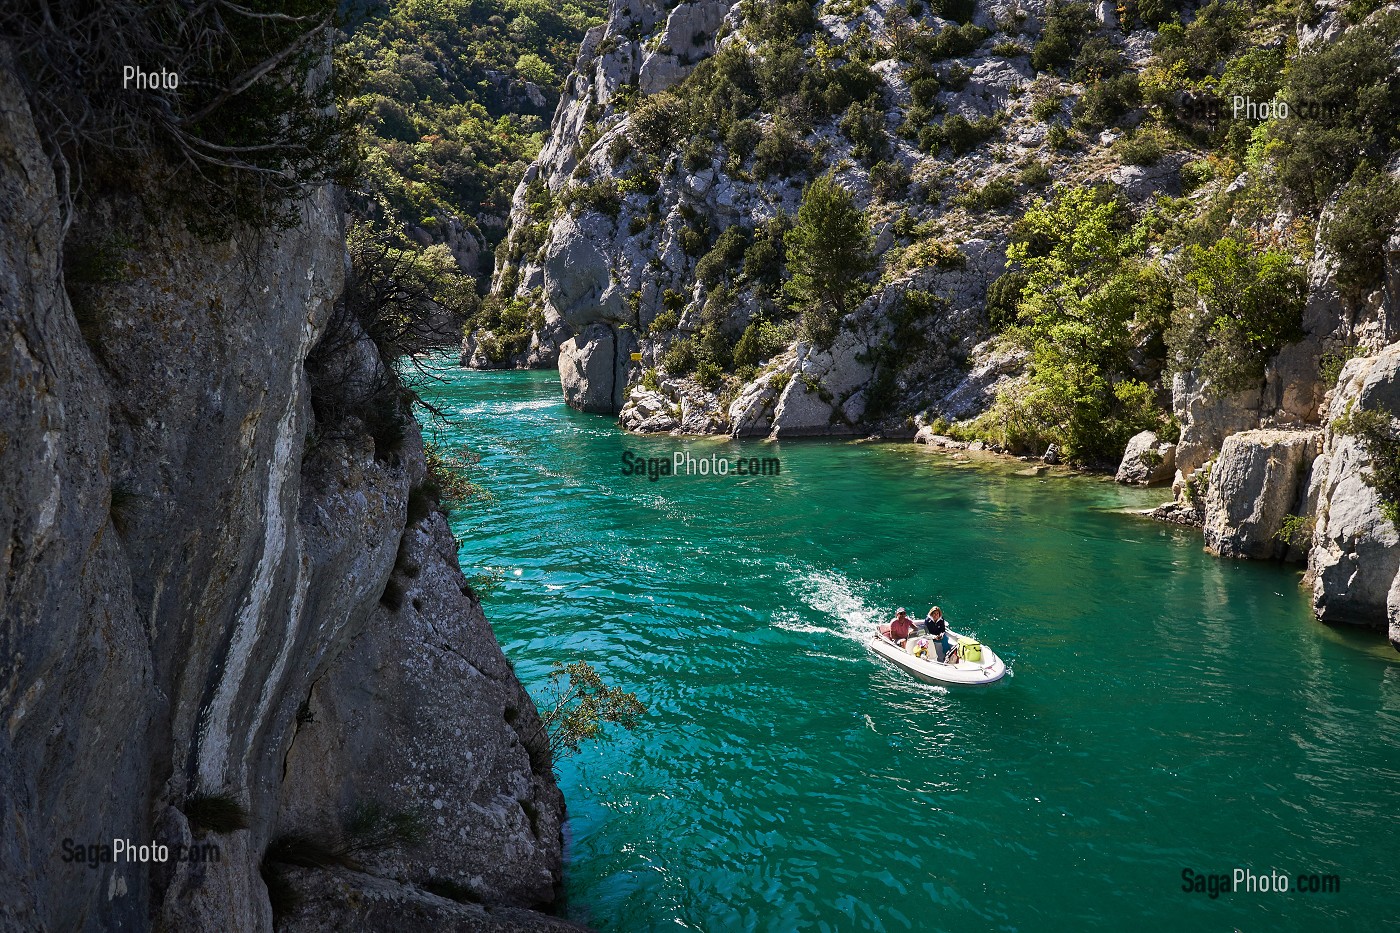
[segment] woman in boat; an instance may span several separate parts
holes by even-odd
[[[951,644],[948,634],[947,624],[939,607],[935,605],[931,608],[923,621],[922,626],[935,648],[936,660],[940,662],[944,662]]]

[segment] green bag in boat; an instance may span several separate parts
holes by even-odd
[[[964,640],[960,642],[960,651],[962,659],[969,662],[981,662],[983,654],[981,645],[977,642],[969,640]]]

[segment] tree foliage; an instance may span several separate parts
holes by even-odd
[[[1067,458],[1078,463],[1101,463],[1115,460],[1132,434],[1157,425],[1162,418],[1149,388],[1135,369],[1135,350],[1157,344],[1170,307],[1170,285],[1160,271],[1142,259],[1146,233],[1117,194],[1101,188],[1060,188],[1053,198],[1034,203],[1018,225],[1007,258],[1013,268],[996,291],[997,317],[1004,321],[1011,316],[1006,306],[1014,302],[1015,314],[1005,338],[1030,349],[1032,366],[1028,380],[999,394],[992,416],[1006,445],[1039,452],[1052,443],[1058,444]]]
[[[841,319],[866,288],[862,278],[873,266],[870,229],[864,214],[856,207],[852,195],[831,176],[825,176],[810,183],[805,190],[795,226],[785,236],[787,264],[791,277],[783,288],[792,306],[801,312],[804,329],[811,340],[819,344],[829,343],[836,333]]]
[[[1301,337],[1301,315],[1306,292],[1306,273],[1293,256],[1279,249],[1259,249],[1229,235],[1210,246],[1189,245],[1182,256],[1183,281],[1167,338],[1172,366],[1178,369],[1193,369],[1208,379],[1216,391],[1234,391],[1257,384],[1263,377],[1266,363],[1284,344]]]
[[[606,725],[617,725],[629,731],[635,729],[648,710],[634,694],[606,684],[599,673],[587,662],[576,661],[568,663],[555,662],[550,677],[550,697],[541,713],[541,727],[549,737],[550,748],[556,761],[569,754],[577,753],[584,742],[607,739]]]

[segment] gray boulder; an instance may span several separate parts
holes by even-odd
[[[648,389],[638,385],[631,388],[627,401],[619,415],[619,422],[625,429],[634,433],[668,433],[679,428],[679,422],[674,412],[675,404],[661,392]]]
[[[469,901],[470,895],[447,885],[440,886],[443,896],[392,880],[345,868],[317,869],[288,866],[278,868],[279,879],[296,900],[277,925],[278,933],[340,933],[349,929],[362,933],[399,933],[410,930],[431,930],[440,933],[585,933],[585,928],[558,918],[516,908],[487,906]]]
[[[614,414],[620,411],[621,405],[614,405],[617,341],[613,329],[603,324],[590,324],[581,333],[561,343],[558,361],[561,384],[565,401],[569,406],[585,412]]]
[[[1175,474],[1175,459],[1176,445],[1162,440],[1153,431],[1143,431],[1130,439],[1115,477],[1116,482],[1129,485],[1150,486],[1170,484]]]
[[[1256,430],[1237,433],[1226,439],[1213,468],[1205,505],[1204,533],[1206,550],[1223,557],[1266,559],[1282,555],[1287,547],[1277,538],[1285,517],[1295,512],[1308,471],[1317,453],[1319,431]]]

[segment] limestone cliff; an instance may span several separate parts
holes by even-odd
[[[967,417],[987,406],[998,387],[1017,375],[1025,354],[992,343],[984,304],[988,285],[1003,271],[1011,218],[974,202],[989,181],[1009,187],[1011,204],[1028,203],[1052,181],[1079,183],[1109,171],[1137,204],[1175,187],[1181,153],[1155,168],[1115,165],[1107,149],[1120,133],[1089,140],[1091,152],[1069,155],[1047,142],[1048,123],[1032,114],[1030,46],[1042,29],[1047,6],[1039,2],[979,2],[963,29],[921,4],[886,4],[815,5],[811,37],[793,45],[849,49],[904,29],[965,37],[938,53],[938,79],[931,79],[895,55],[869,65],[881,135],[890,149],[874,156],[840,112],[814,118],[791,144],[814,157],[806,169],[767,167],[762,145],[675,138],[660,154],[654,172],[633,149],[643,102],[668,90],[683,97],[700,93],[685,78],[727,50],[752,49],[757,8],[720,0],[699,0],[674,6],[645,0],[617,0],[605,24],[587,35],[541,154],[516,190],[508,246],[498,252],[495,289],[538,313],[543,322],[517,365],[559,366],[565,399],[583,410],[622,414],[624,427],[638,431],[790,436],[881,432],[914,434],[913,414]],[[667,370],[667,353],[712,326],[733,343],[748,326],[772,314],[773,290],[724,236],[738,233],[750,244],[796,213],[806,181],[829,170],[871,219],[878,266],[867,300],[845,317],[836,345],[818,346],[776,328],[755,369],[723,383],[677,374],[643,388],[646,370]],[[916,106],[983,134],[984,143],[922,146],[896,128]],[[766,100],[753,113],[756,138],[787,141],[785,121]],[[1147,59],[1151,32],[1113,32],[1109,39],[1135,63]],[[482,334],[467,334],[463,362],[483,366]],[[1054,93],[1065,113],[1084,87],[1055,81]]]
[[[194,236],[135,192],[89,198],[67,232],[53,174],[16,78],[0,64],[0,469],[4,578],[0,619],[0,930],[259,930],[282,929],[444,929],[566,926],[532,910],[552,904],[560,881],[562,804],[533,705],[511,671],[456,563],[455,544],[441,514],[409,516],[408,501],[425,472],[419,432],[402,400],[373,418],[357,386],[392,384],[365,339],[325,341],[342,299],[345,252],[341,208],[332,189],[320,189],[300,204],[298,225],[283,234],[238,233],[213,242]],[[72,861],[73,848],[111,843],[217,844],[218,861],[149,863]],[[417,830],[366,843],[364,815]],[[395,901],[432,910],[361,917],[357,904]],[[340,866],[332,887],[311,864],[310,850],[333,853]],[[210,802],[235,802],[247,827],[208,815]]]

